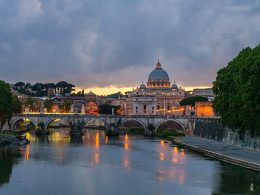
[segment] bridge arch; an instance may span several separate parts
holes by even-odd
[[[179,128],[175,130],[178,131],[180,131],[184,133],[185,133],[185,129],[186,129],[184,125],[179,121],[175,119],[165,119],[159,122],[158,123],[155,127],[155,133],[159,132],[158,131],[158,129],[162,124],[163,126],[163,123],[171,122],[175,123],[178,127]]]
[[[47,129],[50,124],[56,120],[62,121],[68,126],[70,126],[67,120],[62,118],[63,117],[54,117],[56,118],[52,118],[45,123],[45,130],[47,130]]]
[[[37,122],[35,122],[32,118],[28,117],[17,117],[19,118],[15,118],[14,121],[11,122],[11,129],[14,130],[15,129],[15,125],[16,125],[18,121],[22,121],[29,120],[34,126],[36,130],[37,126]]]
[[[140,124],[144,129],[144,131],[147,131],[147,128],[144,122],[140,120],[133,118],[129,118],[127,119],[123,119],[121,122],[120,126],[122,127],[124,124],[125,123],[130,121],[134,121]]]
[[[96,125],[99,126],[104,126],[107,130],[108,126],[108,125],[105,119],[101,118],[90,118],[84,121],[86,122],[86,123],[84,127],[86,127],[91,124],[88,123],[94,122],[92,121],[96,121],[95,120],[100,122],[100,125]],[[101,124],[102,123],[104,124]]]

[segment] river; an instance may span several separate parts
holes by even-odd
[[[130,195],[141,195],[196,194],[200,195],[207,194],[260,194],[260,174],[240,167],[231,165],[205,157],[162,140],[148,137],[123,135],[118,138],[110,138],[106,137],[103,131],[95,130],[88,130],[82,139],[75,138],[71,140],[65,129],[53,129],[51,134],[46,137],[37,138],[31,134],[26,135],[32,142],[25,148],[20,150],[12,148],[8,148],[0,149],[0,195],[89,195],[115,195],[119,194]]]

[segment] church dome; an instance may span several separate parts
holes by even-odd
[[[140,86],[140,89],[146,89],[146,86],[143,82]]]
[[[156,63],[156,68],[151,72],[148,78],[148,82],[169,82],[169,77],[167,72],[163,69],[162,68],[160,63],[158,59],[157,65]]]
[[[172,85],[172,89],[178,90],[178,87],[176,83],[174,82]]]
[[[157,65],[156,63],[156,68],[151,72],[148,78],[147,87],[148,88],[155,88],[159,89],[166,88],[170,88],[170,83],[168,73],[162,68],[160,63],[158,59]]]

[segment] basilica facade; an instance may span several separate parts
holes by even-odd
[[[126,94],[125,106],[125,114],[130,115],[182,115],[184,112],[184,108],[179,105],[179,102],[183,99],[185,95],[185,91],[180,87],[178,87],[176,83],[171,84],[168,73],[163,69],[161,64],[158,60],[154,70],[150,73],[148,79],[147,84],[143,83],[138,87],[134,90]]]

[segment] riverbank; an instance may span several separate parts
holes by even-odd
[[[260,173],[260,154],[259,152],[248,149],[226,144],[226,143],[209,139],[192,136],[187,135],[187,136],[182,137],[178,137],[174,139],[172,139],[173,143],[177,144],[197,152],[203,155],[222,161],[247,168],[255,171],[259,171]]]

